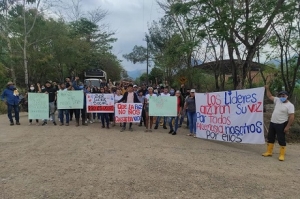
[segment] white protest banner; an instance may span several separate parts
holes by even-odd
[[[86,106],[88,114],[89,113],[114,113],[114,95],[112,94],[94,93],[96,94],[88,94],[86,95],[87,101]]]
[[[197,116],[196,129],[196,136],[201,138],[220,141],[240,143],[260,144],[264,144],[265,142],[264,136],[263,111],[264,88],[255,88],[251,89],[230,91],[210,93],[202,94],[204,93],[196,93],[196,112]]]
[[[143,107],[142,103],[116,103],[115,106],[115,122],[118,123],[128,122],[135,123],[139,123],[141,119],[141,116]]]
[[[41,93],[28,93],[28,119],[45,119],[49,118],[49,97],[47,94]]]
[[[57,108],[60,109],[83,109],[84,103],[84,94],[82,90],[78,91],[58,91],[57,94]]]

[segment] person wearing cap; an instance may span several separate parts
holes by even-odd
[[[136,93],[138,96],[138,86],[137,85],[133,85],[133,89],[134,93]]]
[[[265,157],[272,156],[275,140],[276,135],[277,139],[280,146],[280,152],[279,159],[280,161],[284,161],[285,157],[286,147],[286,133],[288,133],[291,126],[294,120],[294,116],[295,110],[294,106],[288,99],[288,92],[284,91],[282,91],[278,93],[278,97],[274,97],[271,93],[269,87],[270,86],[265,86],[266,90],[267,97],[272,101],[274,102],[275,106],[274,110],[272,114],[268,132],[267,140],[267,151],[261,155]]]
[[[20,125],[19,118],[19,95],[18,91],[14,85],[14,83],[12,82],[8,82],[6,87],[1,96],[1,100],[4,101],[7,106],[7,114],[10,121],[10,126],[14,125],[14,123],[12,115],[12,108],[13,110],[14,108],[16,125]]]
[[[127,90],[124,94],[122,98],[117,102],[120,103],[140,103],[140,102],[137,96],[133,91],[133,85],[131,84],[129,84]],[[126,122],[124,122],[121,131],[122,132],[126,130]],[[130,123],[129,126],[129,130],[132,131],[133,131],[132,127],[132,123]]]
[[[49,112],[50,118],[51,118],[54,125],[57,125],[55,119],[55,103],[57,95],[57,89],[53,87],[52,82],[50,81],[46,81],[44,90],[39,88],[39,92],[47,94],[49,98]],[[48,125],[47,124],[47,119],[44,119],[44,123],[43,121],[42,126]]]
[[[191,89],[190,94],[186,99],[185,102],[184,109],[188,110],[187,111],[188,118],[189,122],[189,127],[190,133],[186,135],[190,136],[194,136],[196,139],[196,111],[195,94],[195,89]]]

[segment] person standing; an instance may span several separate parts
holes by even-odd
[[[27,94],[26,93],[27,106],[28,104],[28,94],[31,93],[35,93],[39,92],[40,88],[40,84],[38,83],[37,82],[37,87],[38,89],[35,88],[34,84],[31,84]],[[32,125],[32,119],[29,119],[29,125]],[[38,127],[39,123],[39,121],[37,118],[36,120],[36,124]],[[31,107],[28,107],[28,111],[29,109]]]
[[[74,109],[76,122],[76,127],[80,126],[79,125],[80,115],[81,112],[82,125],[84,126],[86,126],[89,125],[85,122],[86,120],[86,91],[82,82],[79,82],[79,77],[75,77],[75,81],[73,83],[72,87],[77,91],[82,91],[84,93],[83,98],[83,108],[81,109]]]
[[[106,124],[106,128],[109,129],[109,122],[110,124],[109,117],[109,113],[100,113],[101,122],[102,124],[102,128],[105,128],[105,124]],[[100,94],[104,94],[103,95],[107,92],[105,92],[105,89],[106,88],[102,87],[100,89]]]
[[[46,94],[49,96],[49,106],[50,118],[51,118],[54,125],[57,125],[55,121],[55,104],[57,91],[56,88],[55,88],[51,85],[50,81],[46,81],[45,86],[45,88],[38,91]],[[45,119],[42,125],[43,126],[47,125],[47,119]]]
[[[66,124],[64,125],[69,126],[69,110],[67,109],[59,109],[59,116],[60,122],[60,126],[63,126],[64,124],[64,115],[66,115]],[[61,83],[60,86],[60,88],[58,92],[71,92],[65,87],[67,86],[63,83]]]
[[[146,121],[146,128],[145,132],[152,132],[153,120],[154,117],[153,116],[149,116],[149,99],[153,97],[157,97],[157,93],[156,95],[153,91],[153,88],[152,87],[148,87],[148,94],[146,94],[145,99],[145,105],[144,105]],[[150,120],[150,130],[149,127],[149,118]]]
[[[288,92],[284,91],[282,91],[278,93],[278,97],[274,97],[271,93],[269,87],[270,86],[265,86],[266,90],[267,97],[272,101],[274,102],[275,106],[274,110],[271,117],[267,139],[267,151],[261,155],[265,157],[272,156],[273,152],[273,149],[275,141],[275,137],[277,136],[277,139],[280,146],[280,152],[279,159],[280,161],[284,161],[285,157],[286,147],[286,134],[288,133],[291,126],[294,120],[294,116],[295,110],[294,106],[288,99]]]
[[[122,98],[117,102],[120,103],[140,103],[140,102],[137,96],[133,91],[133,85],[131,84],[129,84],[127,90],[124,94]],[[126,122],[124,122],[121,131],[122,132],[126,130]],[[129,126],[129,130],[132,131],[133,131],[132,127],[132,123],[130,122]]]
[[[142,103],[143,104],[144,107],[145,98],[144,94],[143,96],[143,91],[141,90],[139,90],[137,94],[138,94],[138,98],[141,104]],[[146,123],[145,110],[143,106],[142,113],[142,115],[141,120],[139,126],[142,126],[143,121],[145,126],[146,126]]]
[[[188,110],[187,111],[188,118],[189,122],[189,127],[190,133],[186,135],[190,136],[194,136],[196,139],[196,111],[195,94],[195,89],[191,89],[190,94],[186,99],[185,102],[184,109]]]
[[[114,96],[114,104],[118,103],[118,101],[122,99],[123,95],[122,97],[120,88],[117,88],[116,92]],[[114,117],[114,121],[113,126],[115,126],[115,115]],[[122,127],[122,125],[120,122],[120,127]]]
[[[166,87],[164,88],[162,93],[160,93],[160,97],[169,97],[170,95],[170,93],[168,93],[168,88]],[[156,120],[156,124],[154,128],[154,129],[158,129],[158,126],[160,122],[161,118],[161,116],[158,116]],[[166,125],[167,121],[167,117],[163,117],[163,128],[166,129],[167,129]]]
[[[170,117],[170,119],[169,123],[170,129],[169,134],[176,135],[177,133],[178,126],[179,120],[179,116],[180,116],[183,105],[184,104],[182,99],[181,97],[181,93],[178,89],[175,94],[177,98],[177,108],[176,106],[177,112],[177,116],[175,117]],[[173,123],[172,125],[173,120],[175,120],[174,129],[173,128]]]
[[[12,115],[12,108],[13,110],[14,108],[16,125],[20,125],[19,118],[19,93],[15,86],[13,82],[8,82],[6,88],[3,92],[1,96],[1,100],[4,101],[7,106],[7,114],[10,121],[10,125],[13,126],[14,124],[13,118]]]

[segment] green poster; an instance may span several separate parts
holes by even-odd
[[[28,93],[28,118],[31,119],[48,119],[49,117],[49,98],[47,94],[41,93]]]
[[[150,97],[149,102],[149,115],[152,116],[177,116],[177,97],[175,96],[160,96],[156,97]]]
[[[84,103],[84,94],[82,90],[80,91],[58,91],[57,94],[57,105],[58,109],[83,109]]]

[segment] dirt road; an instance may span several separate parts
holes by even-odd
[[[73,122],[69,127],[52,126],[28,126],[27,117],[23,113],[20,126],[9,126],[6,115],[0,115],[0,199],[31,199],[35,198],[60,199],[74,198],[87,199],[101,198],[106,199],[151,199],[156,198],[160,199],[217,198],[300,198],[300,146],[295,144],[287,146],[286,162],[278,162],[278,144],[276,147],[274,156],[270,158],[265,158],[260,155],[266,148],[262,145],[243,145],[209,141],[185,136],[188,129],[181,128],[177,136],[169,135],[167,130],[159,129],[152,133],[144,133],[142,127],[134,126],[135,132],[126,131],[121,133],[119,127],[107,130],[101,129],[99,122],[86,127],[75,127]]]

